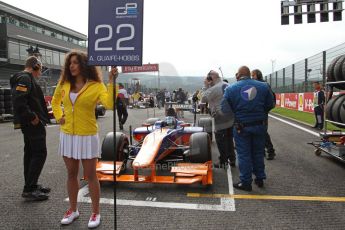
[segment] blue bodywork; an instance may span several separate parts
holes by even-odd
[[[175,154],[173,155],[182,155],[183,153],[183,149],[187,146],[180,146],[182,145],[176,146],[175,141],[183,135],[196,133],[203,132],[203,127],[183,127],[180,125],[185,123],[176,119],[176,124],[174,128],[170,128],[169,129],[166,136],[163,140],[158,155],[157,153],[156,159],[166,150],[172,147],[176,148]],[[163,128],[169,128],[164,125],[164,121],[156,121],[154,125],[147,127],[140,127],[133,130],[133,135],[138,134],[149,134],[153,132],[158,132]],[[131,147],[130,155],[131,157],[135,157],[138,153],[141,147],[141,143],[136,144],[132,149]]]

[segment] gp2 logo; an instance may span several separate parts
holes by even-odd
[[[137,3],[128,3],[123,7],[117,7],[116,10],[116,15],[136,15],[137,13]]]

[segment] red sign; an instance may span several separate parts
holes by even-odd
[[[138,66],[123,66],[122,69],[122,73],[126,73],[141,72],[152,72],[159,71],[159,64],[144,64],[146,65]]]
[[[286,108],[298,110],[298,94],[296,93],[285,93],[284,96],[284,107]]]
[[[281,93],[283,94],[276,93],[276,106],[279,107],[284,107],[290,109],[297,110],[305,112],[313,113],[313,105],[314,93],[310,92],[306,92],[308,93]]]
[[[281,94],[276,94],[276,106],[281,106]]]
[[[314,110],[313,105],[314,107],[313,103],[314,97],[314,93],[308,92],[309,93],[304,93],[304,100],[303,111],[306,112],[313,112]]]

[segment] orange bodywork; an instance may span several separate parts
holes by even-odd
[[[133,162],[133,168],[137,169],[140,168],[146,168],[150,166],[154,160],[157,155],[159,151],[163,140],[166,136],[169,129],[163,128],[164,129],[157,130],[147,135],[144,140],[142,146],[135,159]]]
[[[145,183],[151,183],[174,184],[187,184],[200,183],[203,185],[209,185],[213,183],[212,176],[212,160],[205,163],[177,163],[177,165],[171,168],[172,176],[157,176],[155,169],[155,164],[151,165],[151,175],[148,176],[140,175],[139,176],[138,169],[134,169],[134,174],[130,175],[120,174],[120,170],[122,166],[123,162],[116,162],[116,176],[114,180],[114,162],[110,161],[98,161],[96,170],[97,176],[100,181],[128,182]]]

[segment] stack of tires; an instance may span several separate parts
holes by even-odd
[[[343,123],[345,124],[345,94],[341,94],[337,96],[336,96],[329,100],[328,104],[327,102],[326,113],[326,118],[329,120],[334,121],[339,123]],[[345,128],[345,125],[342,125],[335,124],[336,126],[341,128]]]
[[[0,116],[1,116],[5,114],[13,114],[12,100],[11,89],[7,88],[0,88]]]
[[[345,81],[345,55],[341,55],[333,59],[330,63],[327,69],[327,80],[328,82],[332,82]],[[338,84],[334,84],[334,87],[340,89],[345,89],[345,83],[342,83]]]
[[[341,128],[345,128],[345,94],[341,94],[339,95],[334,97],[329,100],[326,107],[326,118],[329,120],[334,121],[340,123],[344,123],[344,125],[339,125],[335,124],[336,126]],[[345,81],[345,55],[341,55],[333,59],[329,65],[327,69],[327,81],[329,82],[333,82],[335,83],[341,81]],[[340,83],[336,84],[332,84],[334,87],[344,91],[345,87],[345,83]]]

